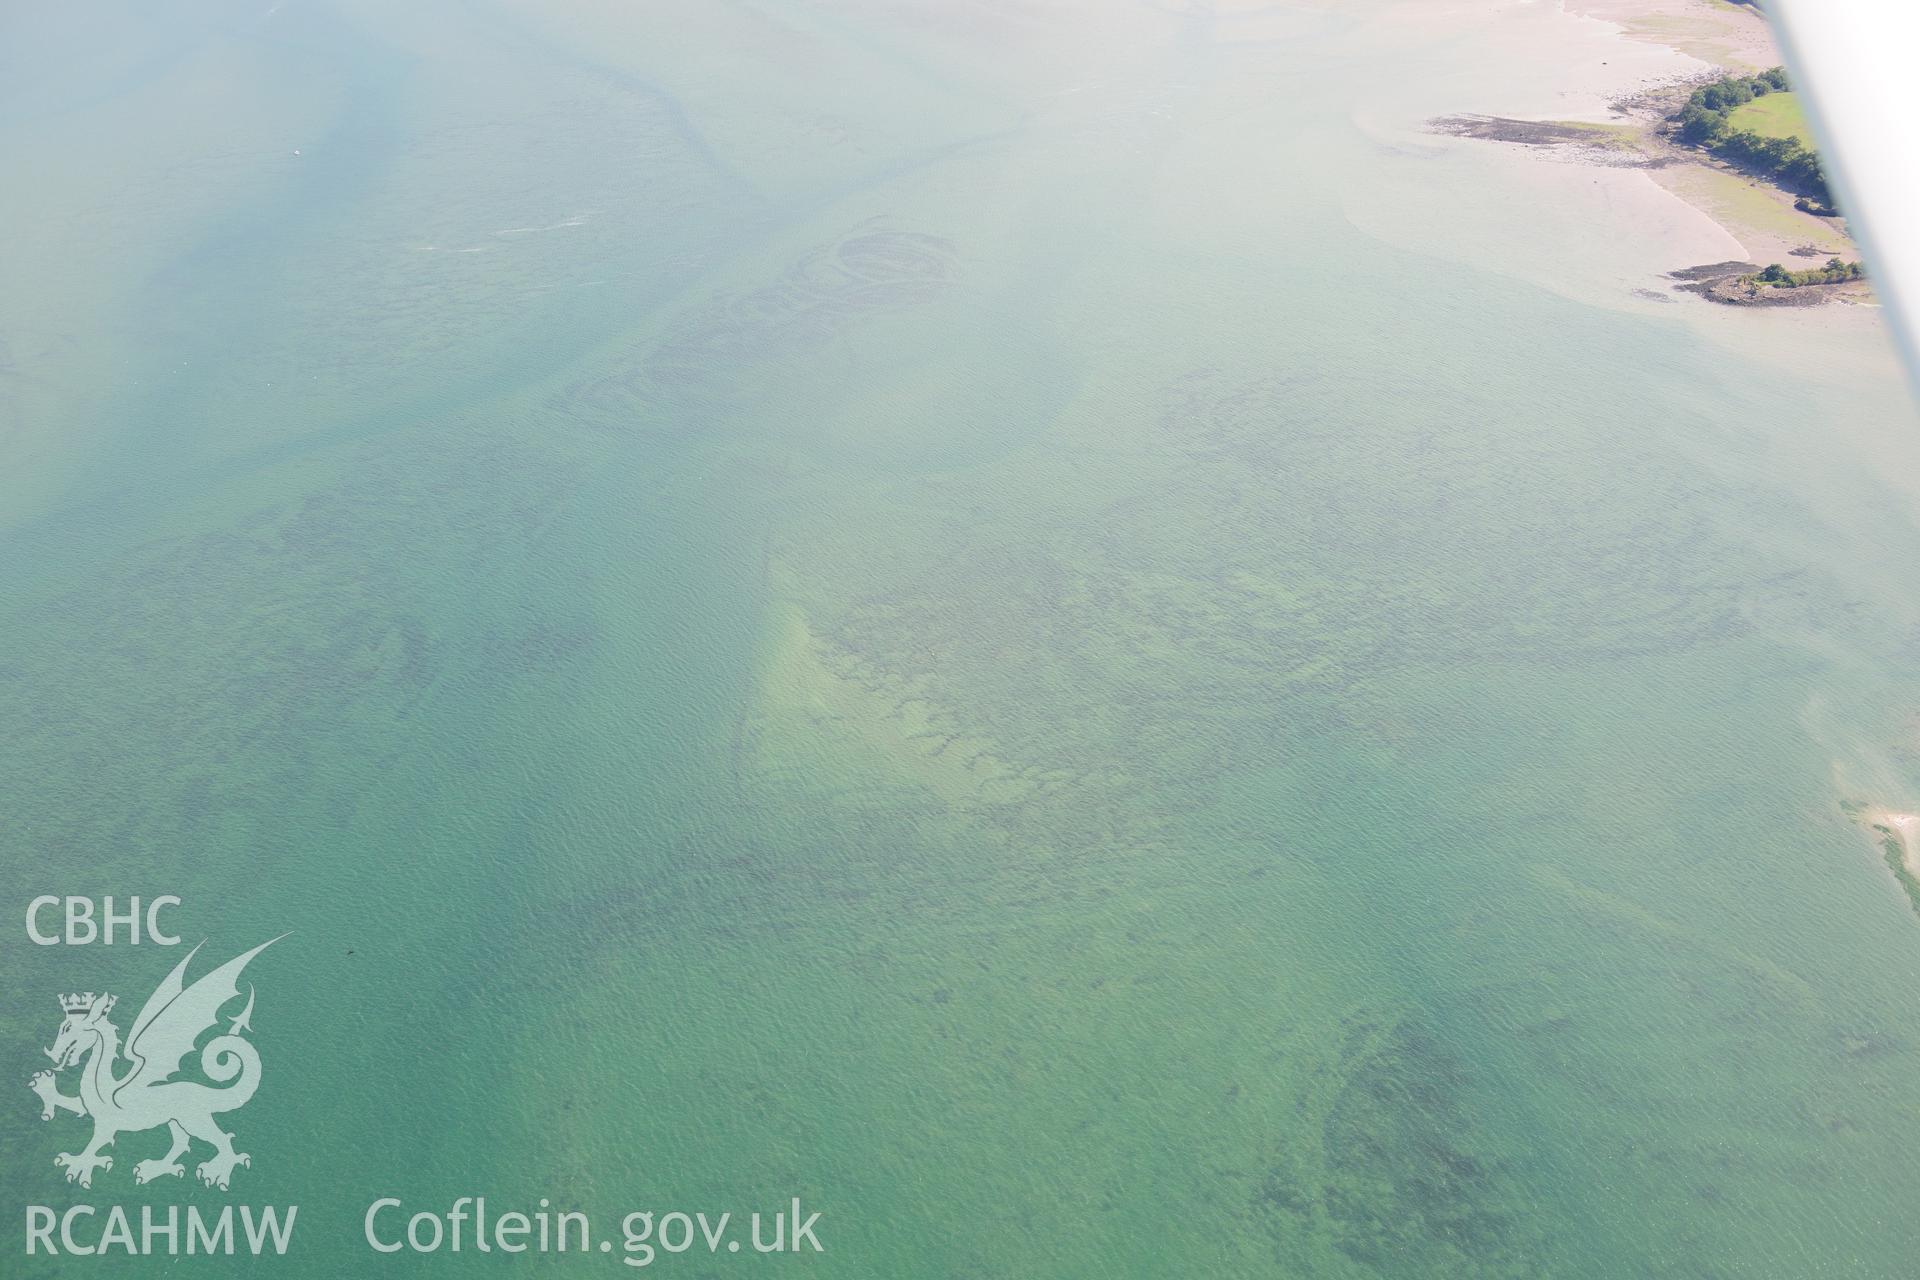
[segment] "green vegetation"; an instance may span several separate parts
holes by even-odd
[[[1728,116],[1728,125],[1733,130],[1753,133],[1765,138],[1792,138],[1811,152],[1815,144],[1800,98],[1792,90],[1768,93],[1732,110]]]
[[[1750,77],[1727,77],[1695,90],[1676,118],[1678,139],[1771,178],[1775,182],[1804,196],[1807,211],[1832,214],[1832,197],[1817,155],[1804,140],[1804,119],[1796,100],[1790,107],[1749,109],[1775,95],[1792,98],[1785,68],[1777,67]],[[1784,132],[1779,128],[1791,118],[1798,119],[1798,131]],[[1756,131],[1756,124],[1773,132]]]
[[[1751,77],[1729,76],[1694,90],[1679,117],[1685,133],[1703,112],[1724,124],[1726,116],[1756,99],[1775,93],[1790,93],[1790,85],[1783,67],[1776,67]],[[1698,137],[1689,135],[1688,141],[1699,141]]]
[[[1778,288],[1793,288],[1809,285],[1843,283],[1864,278],[1863,264],[1857,261],[1845,262],[1836,257],[1830,259],[1824,267],[1792,272],[1779,263],[1771,264],[1757,274],[1743,278],[1751,282]]]

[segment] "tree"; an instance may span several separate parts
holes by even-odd
[[[1690,104],[1680,114],[1680,137],[1691,145],[1705,145],[1717,140],[1726,133],[1726,125],[1723,117],[1702,105]]]

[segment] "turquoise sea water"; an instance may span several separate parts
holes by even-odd
[[[585,1208],[603,1237],[626,1211],[820,1210],[823,1256],[660,1256],[665,1272],[874,1276],[1898,1276],[1920,1242],[1920,921],[1842,804],[1920,801],[1920,427],[1877,327],[1571,298],[1548,282],[1374,239],[1365,205],[1387,187],[1449,213],[1443,152],[1366,125],[1376,103],[1446,79],[1446,48],[1382,40],[1384,8],[1026,4],[307,4],[288,0],[11,13],[0,103],[0,648],[0,898],[16,923],[34,893],[181,895],[176,924],[215,961],[291,928],[252,970],[265,1083],[229,1124],[255,1159],[226,1192],[129,1176],[165,1140],[130,1133],[89,1192],[66,1186],[51,1161],[84,1133],[19,1090],[0,1114],[0,1249],[5,1275],[607,1272],[620,1256],[372,1255],[360,1219],[375,1197]],[[299,1204],[295,1249],[273,1263],[25,1257],[24,1205]],[[24,1084],[58,1025],[57,991],[114,989],[128,1016],[178,955],[150,947],[40,948],[1,928],[0,1047]]]

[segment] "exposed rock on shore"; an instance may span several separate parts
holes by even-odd
[[[1856,281],[1827,284],[1810,284],[1789,288],[1778,288],[1755,282],[1752,277],[1762,269],[1758,264],[1741,261],[1728,261],[1688,268],[1668,273],[1668,278],[1679,282],[1675,287],[1678,291],[1697,294],[1722,305],[1749,307],[1810,307],[1837,300],[1843,295],[1860,296],[1865,286]]]
[[[1614,125],[1556,121],[1536,121],[1485,115],[1454,115],[1428,120],[1428,129],[1435,134],[1508,143],[1539,148],[1573,148],[1581,151],[1581,160],[1620,167],[1655,168],[1672,162],[1670,157],[1651,155],[1637,147],[1630,130]]]

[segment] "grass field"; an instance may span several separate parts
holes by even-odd
[[[1797,93],[1787,92],[1769,94],[1739,107],[1730,114],[1728,122],[1733,129],[1751,132],[1767,137],[1794,137],[1810,150],[1816,146]]]

